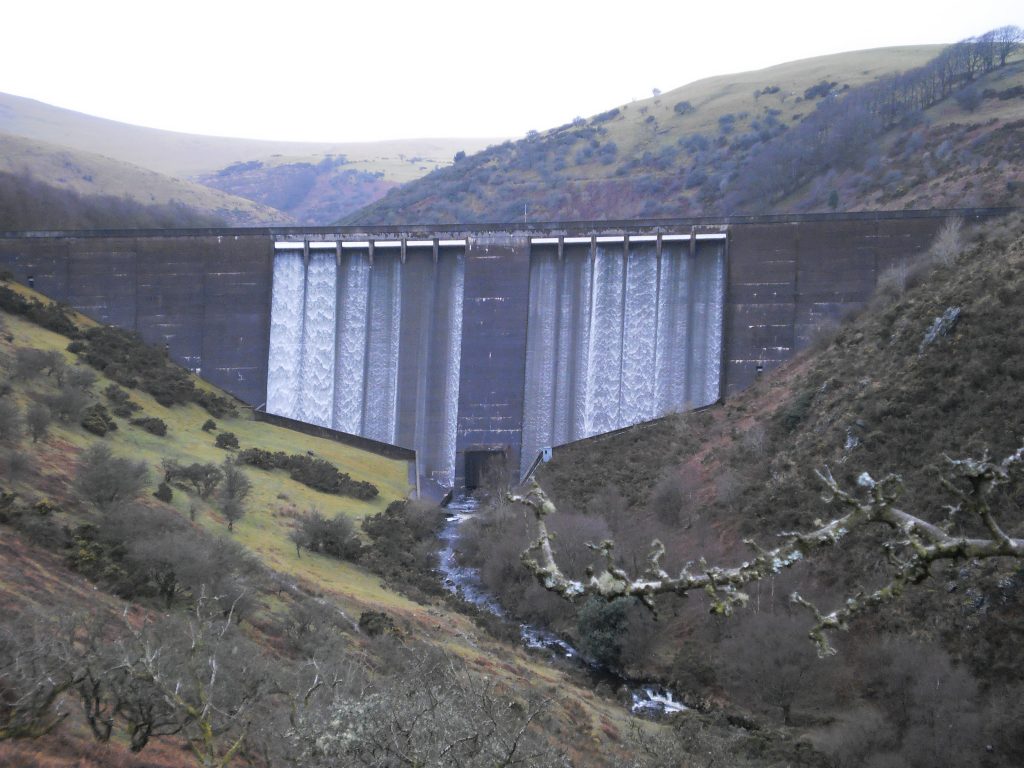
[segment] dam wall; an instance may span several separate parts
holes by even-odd
[[[499,456],[513,469],[529,465],[539,448],[606,432],[681,408],[701,406],[741,389],[809,344],[817,329],[864,305],[882,272],[927,250],[944,221],[955,215],[972,223],[1005,211],[971,210],[640,221],[486,225],[473,227],[285,228],[160,231],[41,232],[0,234],[0,269],[103,322],[138,331],[148,342],[165,345],[172,358],[245,401],[286,418],[417,450],[422,475],[444,487],[479,471],[483,458]]]

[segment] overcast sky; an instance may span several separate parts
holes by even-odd
[[[665,1],[631,0],[514,0],[510,2],[287,0],[176,0],[172,2],[95,0],[11,0],[5,4],[0,52],[0,90],[83,112],[135,124],[194,133],[272,139],[346,141],[445,136],[511,137],[557,125],[651,94],[652,87],[666,91],[704,77],[759,68],[806,57],[881,46],[950,42],[1007,24],[1024,25],[1024,4],[1017,0],[942,1],[864,0],[844,3],[798,0]]]

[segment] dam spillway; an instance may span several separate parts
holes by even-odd
[[[724,234],[707,234],[701,243],[679,234],[662,237],[602,236],[549,242],[539,237],[529,246],[525,358],[518,387],[522,392],[514,459],[501,444],[470,445],[469,451],[501,454],[524,474],[540,450],[709,403],[719,399],[724,283]],[[466,261],[464,246],[450,241],[445,245],[381,242],[371,251],[369,242],[289,242],[276,242],[273,269],[266,408],[269,413],[417,450],[420,475],[446,488],[455,484],[458,447],[459,391]],[[498,306],[510,297],[495,295],[482,298]],[[486,350],[491,365],[497,346]]]
[[[454,484],[457,410],[461,344],[464,247],[443,245],[435,259],[432,245],[377,249],[371,258],[369,243],[342,243],[310,248],[285,241],[277,245],[273,266],[266,410],[270,413],[391,444],[416,448],[422,475],[447,488]]]
[[[534,245],[531,254],[522,445],[520,472],[525,474],[540,449],[581,439],[716,401],[720,395],[724,285],[724,238],[713,236],[699,248],[691,248],[690,237],[670,236],[662,238],[602,238],[592,243],[563,243],[561,256],[556,245]]]
[[[372,450],[365,435],[416,450],[421,476],[458,484],[490,457],[502,455],[512,471],[522,469],[525,457],[543,447],[735,393],[809,344],[817,329],[866,304],[881,274],[927,250],[939,229],[951,216],[979,224],[1008,213],[999,209],[802,214],[708,219],[448,226],[0,232],[0,271],[100,321],[135,331],[180,363],[253,406],[294,415]]]

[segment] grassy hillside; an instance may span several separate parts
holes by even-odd
[[[9,94],[0,94],[0,156],[7,162],[0,169],[28,173],[48,183],[75,188],[79,193],[128,195],[141,202],[166,202],[172,198],[202,210],[217,213],[234,225],[300,223],[326,225],[380,198],[387,190],[452,164],[456,152],[474,153],[501,139],[462,138],[408,139],[373,142],[339,142],[317,143],[254,140],[192,135],[135,126],[79,113]]]
[[[476,138],[405,139],[376,142],[337,142],[317,143],[255,140],[185,134],[116,122],[8,94],[0,94],[0,131],[117,159],[170,176],[189,178],[219,170],[235,163],[257,159],[276,164],[311,161],[316,162],[328,155],[345,155],[359,170],[384,173],[385,177],[400,183],[416,178],[437,165],[450,163],[457,150],[473,152],[496,140]]]
[[[476,729],[479,749],[529,748],[530,765],[563,765],[561,754],[577,765],[624,765],[634,747],[628,734],[657,735],[664,728],[631,719],[620,703],[518,645],[494,639],[442,600],[432,571],[422,576],[435,584],[433,597],[420,592],[417,603],[386,585],[399,576],[382,577],[366,567],[399,574],[412,556],[432,566],[438,510],[390,505],[409,492],[407,464],[254,421],[245,415],[217,417],[214,430],[203,429],[211,415],[194,403],[166,407],[140,388],[126,390],[137,409],[130,418],[160,419],[168,429],[162,437],[115,415],[118,428],[99,437],[83,427],[84,418],[58,416],[77,389],[85,392],[78,413],[90,402],[112,410],[123,402],[106,394],[114,382],[104,374],[93,380],[81,373],[89,349],[67,352],[69,339],[19,315],[0,311],[0,661],[0,763],[48,766],[177,766],[197,764],[184,744],[203,749],[206,737],[188,712],[182,730],[153,736],[138,755],[128,750],[133,714],[126,697],[151,690],[151,677],[109,677],[116,670],[146,663],[138,648],[160,646],[166,673],[187,679],[198,632],[218,665],[218,707],[213,749],[226,750],[225,740],[243,736],[242,748],[230,765],[274,765],[297,761],[302,765],[377,764],[364,752],[316,741],[353,707],[366,712],[365,738],[393,739],[392,725],[413,726],[407,749],[436,755],[453,727]],[[216,465],[252,447],[323,459],[380,490],[370,501],[319,492],[281,472],[238,464],[252,484],[243,515],[229,531],[219,490],[205,498],[173,481],[170,501],[155,498],[167,461]],[[105,446],[126,473],[141,462],[146,470],[142,492],[123,503],[102,503],[81,480],[97,445]],[[350,521],[364,545],[358,563],[331,557],[291,538],[313,511]],[[46,705],[42,722],[57,714],[57,729],[37,737],[8,738],[18,704],[64,679],[65,673],[79,680]],[[44,304],[29,312],[40,323],[66,329],[65,314]],[[48,426],[33,437],[31,413],[45,403],[52,410]],[[387,510],[386,530],[368,534],[358,524]],[[462,764],[493,765],[494,759],[473,746]],[[405,514],[420,521],[424,540],[409,539]],[[216,448],[215,438],[233,432],[241,450]],[[87,338],[96,325],[80,315],[70,317]],[[25,671],[43,670],[44,678],[25,689]],[[249,685],[262,692],[255,702],[243,699]],[[38,296],[24,287],[6,285],[24,298]],[[107,711],[113,731],[102,735]],[[192,380],[202,391],[216,392],[201,381]]]
[[[531,220],[606,219],[784,211],[814,211],[943,206],[1019,204],[1024,171],[1018,156],[1024,112],[1024,63],[1018,59],[975,80],[969,99],[950,96],[879,131],[841,109],[851,95],[883,78],[923,66],[945,50],[938,45],[853,52],[789,63],[759,71],[711,78],[487,150],[390,193],[385,199],[346,219],[350,223],[477,222]],[[787,180],[782,190],[771,186],[777,180]]]
[[[120,160],[24,137],[0,133],[0,171],[20,176],[26,175],[48,185],[73,192],[83,197],[108,196],[128,199],[142,205],[180,205],[235,226],[249,226],[291,223],[287,216],[267,206],[194,183],[167,176]],[[46,226],[57,228],[61,224],[54,220]]]
[[[195,209],[175,201],[162,204],[143,204],[123,196],[92,194],[80,194],[74,190],[45,184],[30,176],[0,171],[0,231],[49,230],[59,229],[71,230],[135,228],[187,228],[222,227],[227,225],[225,219]]]

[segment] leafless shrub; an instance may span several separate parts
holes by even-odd
[[[0,442],[14,443],[20,438],[22,429],[22,415],[17,405],[11,397],[0,397]]]
[[[822,661],[806,639],[803,622],[783,612],[775,613],[762,612],[743,616],[721,647],[721,670],[734,697],[751,705],[779,712],[785,725],[793,725],[793,708],[812,702],[823,689],[831,690],[832,686],[826,684],[829,678],[835,676],[840,665]]]
[[[32,402],[28,407],[25,418],[26,424],[34,442],[47,436],[52,417],[50,409],[46,405],[36,402]]]
[[[677,526],[688,512],[693,500],[693,488],[686,478],[678,472],[671,472],[660,479],[649,496],[648,507],[655,515],[658,521],[669,526]]]
[[[899,734],[893,723],[886,717],[885,713],[869,705],[863,705],[843,713],[838,721],[824,729],[816,739],[816,746],[830,755],[835,768],[857,768],[898,756],[892,753],[899,748]]]
[[[106,445],[97,443],[84,451],[81,456],[74,483],[76,489],[83,498],[93,503],[99,509],[106,510],[133,499],[141,493],[148,480],[148,469],[145,461],[133,462],[127,459],[114,456]]]
[[[964,246],[963,235],[963,220],[957,217],[948,219],[939,231],[929,250],[928,255],[936,262],[945,266],[950,266],[963,251]]]

